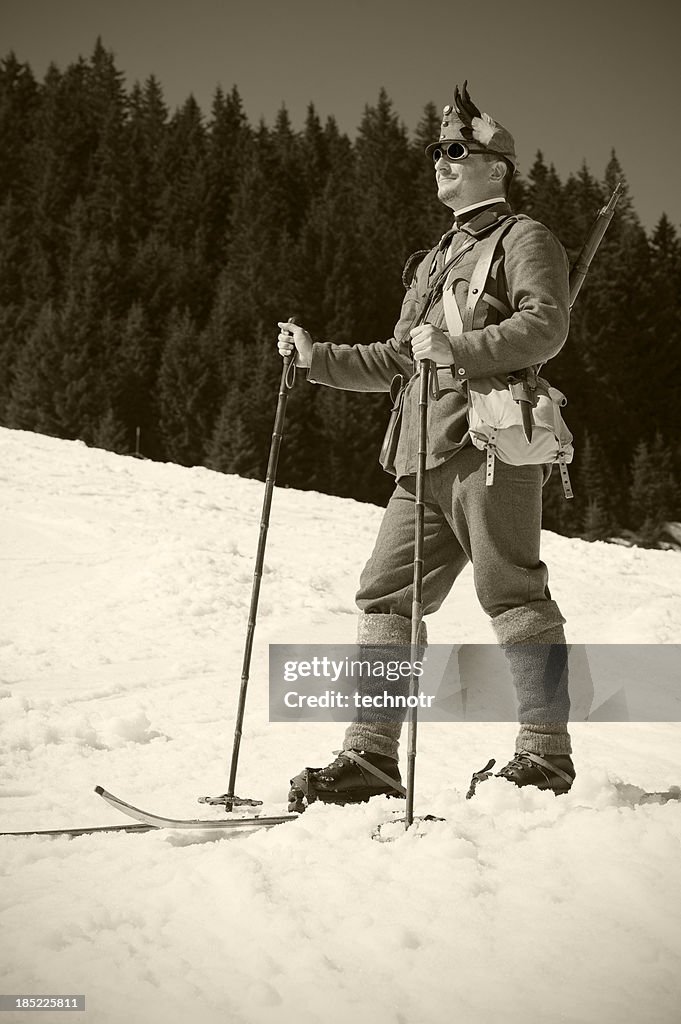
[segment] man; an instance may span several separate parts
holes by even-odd
[[[465,86],[444,109],[440,139],[425,149],[434,162],[438,199],[455,213],[453,227],[432,250],[409,260],[405,272],[407,290],[393,339],[357,347],[315,342],[302,327],[280,322],[279,347],[282,357],[296,350],[296,365],[307,368],[310,381],[353,391],[389,391],[397,374],[407,380],[393,465],[383,465],[396,474],[396,487],[382,521],[374,551],[362,573],[356,601],[360,611],[358,642],[372,652],[410,642],[414,544],[414,504],[417,446],[418,362],[428,359],[434,362],[440,397],[429,402],[425,488],[423,614],[437,610],[466,563],[472,562],[477,596],[508,659],[517,692],[520,724],[515,755],[498,774],[517,785],[567,792],[574,778],[568,723],[567,665],[563,618],[549,591],[547,568],[540,559],[541,490],[547,475],[542,465],[495,465],[493,486],[488,486],[489,462],[484,452],[473,446],[467,429],[467,382],[501,377],[544,363],[562,348],[569,326],[568,264],[564,249],[547,228],[529,218],[513,216],[506,198],[516,163],[514,140],[508,131],[473,104]],[[306,769],[291,782],[290,809],[302,810],[312,800],[345,803],[403,791],[396,759],[401,722],[375,720],[370,716],[349,725],[340,755],[325,769]],[[489,267],[479,295],[471,296],[468,285],[484,253]]]

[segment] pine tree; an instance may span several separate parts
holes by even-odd
[[[190,310],[199,323],[203,322],[210,306],[210,283],[208,252],[208,241],[205,228],[205,208],[208,196],[207,157],[207,135],[201,110],[192,95],[175,113],[169,123],[161,156],[166,184],[158,204],[158,224],[162,241],[172,248],[172,259],[168,266],[173,305]]]
[[[34,119],[34,135],[27,152],[27,176],[29,184],[32,236],[25,278],[29,299],[36,309],[58,296],[61,284],[60,257],[62,239],[60,229],[64,215],[76,198],[79,180],[86,174],[87,161],[83,156],[83,148],[73,136],[73,123],[86,134],[79,103],[74,99],[72,110],[67,114],[68,94],[79,93],[75,82],[84,80],[85,64],[81,61],[63,75],[54,64],[48,68],[41,92],[41,101]]]
[[[234,192],[252,141],[252,137],[239,92],[235,86],[227,96],[218,88],[214,96],[207,136],[208,146],[206,154],[206,199],[201,227],[206,240],[206,252],[212,280],[218,273],[225,256],[226,243],[228,239]]]
[[[34,123],[39,104],[39,89],[29,65],[19,62],[11,51],[6,59],[0,61],[0,137],[3,143],[2,159],[0,163],[0,310],[5,309],[2,317],[5,327],[11,323],[17,323],[28,300],[25,285],[26,266],[30,255],[32,232],[29,178],[29,154],[31,141],[35,130]],[[14,352],[22,339],[4,332],[0,336],[0,373],[4,380],[0,380],[0,407],[4,405]]]
[[[25,344],[17,356],[10,388],[5,418],[6,425],[13,428],[33,430],[50,435],[61,436],[61,425],[55,409],[55,385],[61,376],[61,369],[58,315],[52,302],[48,302],[41,309],[35,324],[29,333]]]
[[[367,106],[359,128],[356,144],[355,184],[357,203],[358,262],[364,284],[363,293],[358,296],[358,314],[365,340],[381,340],[389,336],[403,296],[401,276],[405,260],[413,250],[413,230],[410,223],[414,191],[411,169],[412,163],[406,129],[400,121],[386,92],[382,89],[375,107]]]
[[[605,201],[605,189],[591,174],[585,162],[583,162],[577,174],[569,174],[562,192],[562,208],[563,212],[561,241],[566,248],[571,265],[573,265],[589,233],[597,215]]]
[[[616,527],[616,512],[619,504],[613,475],[608,464],[607,457],[598,438],[591,436],[586,430],[576,456],[577,471],[576,476],[575,509],[581,517],[582,530],[587,539],[599,539],[615,531]]]
[[[145,82],[143,87],[135,82],[129,100],[129,115],[125,128],[123,163],[127,169],[128,181],[129,232],[136,246],[143,242],[163,219],[162,197],[165,187],[165,176],[163,162],[166,135],[168,130],[168,112],[160,82],[152,75]]]
[[[626,175],[614,149],[606,166],[603,184],[608,197],[620,183],[623,187],[617,206],[619,225],[630,225],[637,228],[640,223],[635,211],[628,187]]]
[[[252,383],[243,390],[233,381],[225,393],[213,433],[207,446],[205,463],[207,467],[225,473],[237,474],[249,478],[264,478],[267,456],[267,450],[264,445],[261,431],[257,429],[259,414],[262,410],[262,402],[258,405],[254,387]]]
[[[20,308],[28,300],[24,289],[24,269],[30,253],[30,227],[26,208],[10,190],[5,199],[0,201],[0,306],[16,305]]]
[[[70,290],[60,309],[49,303],[42,308],[35,326],[28,336],[26,344],[17,357],[7,416],[9,426],[34,430],[69,439],[80,438],[89,444],[108,404],[105,355],[110,346],[113,327],[110,319],[86,316],[87,304],[81,296]]]
[[[5,199],[11,190],[18,199],[25,187],[26,163],[26,152],[33,133],[33,122],[39,103],[39,89],[29,65],[18,60],[14,52],[10,51],[7,57],[0,60],[0,136],[3,141],[3,158],[0,164],[0,199]]]
[[[414,250],[430,248],[452,224],[452,211],[438,201],[435,181],[433,161],[424,153],[425,147],[440,137],[441,117],[432,101],[424,107],[423,114],[417,126],[411,151],[413,180],[415,184],[415,194],[413,208],[413,223],[411,231],[411,239]]]
[[[547,167],[542,152],[538,151],[534,162],[528,174],[528,183],[523,205],[523,212],[545,224],[560,238],[563,234],[564,218],[562,191],[560,180],[553,164]]]
[[[25,338],[26,333],[30,328],[23,308],[17,303],[0,304],[0,424],[9,426],[8,411],[15,370],[16,361],[26,343]]]
[[[611,532],[610,521],[608,513],[599,500],[595,498],[589,498],[587,504],[583,518],[583,526],[584,536],[588,541],[605,539]]]
[[[279,226],[293,241],[298,239],[308,197],[309,178],[307,162],[301,140],[292,129],[289,115],[286,107],[282,106],[278,112],[274,127],[270,133],[270,140],[272,167],[275,177],[274,190],[278,200],[279,214]]]
[[[109,391],[113,413],[125,430],[127,448],[139,427],[143,436],[145,453],[149,457],[160,457],[162,453],[158,424],[158,413],[155,389],[160,360],[160,338],[152,331],[150,322],[141,303],[134,303],[123,320],[118,322],[116,342],[109,372],[110,380]]]
[[[301,179],[303,198],[303,210],[307,211],[313,201],[323,193],[325,187],[332,168],[329,148],[329,136],[322,126],[321,121],[313,104],[308,104],[304,128],[299,140]]]
[[[182,465],[201,465],[211,436],[220,401],[220,396],[215,364],[204,334],[199,331],[189,312],[173,310],[170,318],[167,339],[163,350],[158,380],[158,394],[160,429],[165,452],[170,459]]]
[[[128,454],[130,451],[129,434],[125,427],[116,417],[113,410],[110,406],[102,417],[98,420],[94,426],[90,443],[92,447],[102,448],[120,454]]]
[[[60,371],[61,380],[55,391],[55,406],[60,428],[60,436],[68,438],[80,438],[88,444],[92,443],[95,431],[109,405],[109,361],[114,341],[115,327],[109,313],[102,315],[96,293],[89,289],[91,282],[85,281],[82,290],[68,290],[59,317]]]
[[[288,198],[284,201],[279,170],[279,155],[265,126],[261,125],[244,167],[234,198],[230,232],[220,286],[231,309],[231,336],[244,342],[276,333],[276,322],[300,310],[301,283],[299,275],[297,239],[294,234]]]
[[[674,518],[681,510],[678,488],[674,473],[672,452],[659,431],[650,447],[645,441],[640,441],[635,450],[631,468],[631,478],[629,514],[629,525],[637,532],[643,543],[653,543],[658,539],[661,524]]]
[[[207,137],[201,111],[194,97],[190,96],[174,114],[170,120],[164,140],[163,165],[166,180],[164,192],[159,205],[159,215],[163,218],[168,238],[172,244],[186,248],[193,243],[196,225],[201,222],[202,207],[207,195],[206,163]]]
[[[642,282],[639,297],[645,304],[645,324],[641,338],[641,347],[645,349],[645,363],[654,367],[658,380],[655,386],[647,389],[646,414],[653,417],[659,431],[666,436],[677,438],[681,435],[681,245],[676,229],[664,214],[658,222],[650,239],[650,272]]]
[[[93,139],[93,149],[84,186],[92,232],[104,243],[113,249],[123,247],[129,236],[130,208],[127,190],[128,174],[125,132],[128,114],[128,102],[123,83],[124,76],[115,66],[113,54],[105,49],[98,38],[90,63],[88,81],[89,117]],[[119,277],[124,266],[122,262],[114,268]]]

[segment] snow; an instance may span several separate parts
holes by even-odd
[[[659,790],[681,781],[679,723],[575,723],[572,729],[578,775],[571,794],[558,798],[491,779],[467,802],[464,797],[471,771],[513,752],[514,724],[432,723],[420,728],[415,812],[441,814],[446,822],[425,822],[409,833],[389,825],[394,842],[374,843],[371,832],[395,810],[385,799],[346,809],[313,805],[297,822],[246,835],[170,831],[52,839],[0,838],[0,992],[86,995],[87,1018],[100,1024],[149,1022],[219,1024],[494,1024],[679,1023],[681,999],[680,805],[633,805],[616,787],[617,779]],[[225,790],[264,485],[214,472],[146,462],[31,433],[0,430],[0,512],[3,582],[0,615],[0,806],[3,830],[123,823],[92,791],[97,784],[156,812],[184,818],[202,814],[195,797]],[[277,490],[274,498],[237,789],[281,810],[290,778],[306,764],[323,765],[340,742],[338,724],[267,723],[268,643],[351,643],[355,636],[354,592],[359,571],[372,546],[382,509],[315,493]],[[572,642],[664,644],[681,643],[681,555],[584,542],[545,533],[542,549]],[[488,643],[493,639],[467,571],[428,628],[432,642],[455,642]],[[2,1021],[26,1021],[26,1013],[7,1012]]]

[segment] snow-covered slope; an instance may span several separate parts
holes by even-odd
[[[420,728],[416,810],[446,816],[421,838],[405,834],[389,845],[371,841],[372,828],[392,810],[386,800],[344,809],[314,805],[298,822],[238,839],[185,833],[0,840],[0,992],[85,993],[91,1021],[314,1024],[522,1024],[527,1021],[678,1024],[681,989],[680,805],[629,807],[617,796],[614,777],[655,789],[681,782],[680,725],[673,723],[573,725],[578,780],[567,798],[518,790],[499,779],[486,782],[473,802],[463,798],[472,769],[513,752],[514,725],[448,723]],[[0,808],[3,829],[110,823],[117,816],[91,792],[97,782],[142,806],[184,818],[197,815],[196,796],[225,789],[263,490],[262,484],[205,471],[144,462],[29,433],[0,430],[0,535],[2,566],[0,625]],[[289,778],[305,764],[325,764],[341,737],[334,724],[269,724],[267,718],[267,645],[272,642],[353,642],[356,577],[372,546],[382,509],[313,493],[278,490],[274,500],[242,749],[238,791],[282,807]],[[546,533],[543,551],[572,642],[681,643],[681,555],[574,541]],[[432,642],[490,642],[493,638],[467,571],[429,627]]]

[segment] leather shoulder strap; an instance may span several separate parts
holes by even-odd
[[[428,251],[427,257],[421,261],[416,272],[417,287],[423,292],[412,321],[409,327],[414,327],[424,322],[425,318],[440,294],[450,270],[464,255],[478,243],[475,239],[471,239],[451,257],[434,277],[430,278],[430,262],[428,258],[433,250]]]
[[[498,228],[480,241],[478,261],[473,271],[469,285],[467,301],[462,319],[464,332],[472,330],[477,307],[484,293],[485,287],[496,251],[504,235],[517,220],[517,216],[510,216],[504,220]]]

